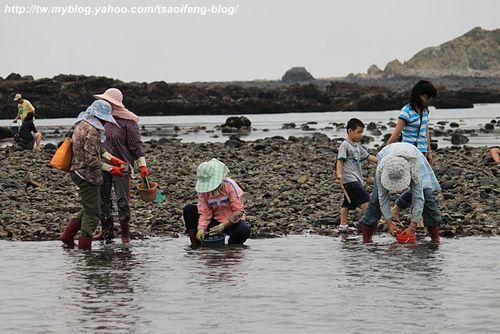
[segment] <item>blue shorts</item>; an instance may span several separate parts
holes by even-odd
[[[343,208],[347,207],[350,210],[354,210],[361,205],[370,201],[370,196],[366,190],[364,189],[362,184],[358,181],[354,182],[350,182],[343,185],[352,203],[349,203],[344,193],[344,198],[343,202],[341,206]]]

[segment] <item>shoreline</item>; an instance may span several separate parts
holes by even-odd
[[[132,215],[131,228],[133,238],[140,239],[151,237],[183,237],[184,229],[181,219],[182,209],[185,205],[197,201],[194,186],[198,164],[215,156],[227,164],[230,170],[229,176],[235,179],[245,191],[245,209],[252,227],[251,238],[270,238],[293,234],[309,233],[336,237],[340,235],[338,229],[339,213],[342,194],[332,178],[337,147],[341,142],[316,133],[313,137],[288,138],[276,137],[243,142],[236,139],[229,140],[224,143],[181,143],[176,140],[164,139],[145,143],[146,156],[153,180],[158,183],[167,200],[161,204],[142,203],[135,188],[138,181],[133,180],[131,208]],[[81,208],[76,188],[66,173],[51,168],[49,162],[54,150],[46,148],[40,152],[24,151],[12,152],[6,147],[0,149],[1,164],[0,171],[0,240],[57,240],[71,215]],[[440,232],[443,237],[491,236],[500,235],[500,213],[497,208],[500,204],[500,164],[485,163],[486,149],[466,146],[460,147],[440,148],[435,152],[436,162],[434,170],[444,190],[436,197],[444,222]],[[370,192],[375,168],[365,163],[364,168],[366,188]],[[359,212],[352,212],[348,222],[352,223],[359,219]],[[119,225],[115,220],[115,229],[117,237]],[[386,227],[380,226],[381,232]]]

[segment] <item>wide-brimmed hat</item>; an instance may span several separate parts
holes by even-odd
[[[125,108],[123,104],[123,95],[121,91],[119,89],[115,88],[109,88],[102,94],[97,94],[92,96],[95,97],[95,98],[105,100],[114,105],[117,106]]]
[[[410,165],[407,160],[401,157],[389,157],[384,163],[382,172],[381,177],[381,185],[391,193],[400,193],[407,189],[410,185],[411,179],[411,174]]]
[[[111,114],[112,110],[111,104],[103,100],[96,100],[85,110],[88,114],[100,119],[117,125],[116,121]]]
[[[197,180],[195,188],[197,192],[203,193],[212,191],[218,188],[222,182],[224,178],[229,172],[229,170],[227,166],[216,158],[214,158],[209,161],[201,163],[197,169]]]
[[[22,99],[22,95],[20,94],[16,94],[13,100],[13,101],[17,101],[21,99]]]

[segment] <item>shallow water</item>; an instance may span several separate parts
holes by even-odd
[[[93,252],[69,251],[61,248],[58,242],[14,242],[0,241],[1,266],[0,281],[0,319],[3,333],[305,333],[403,333],[498,333],[500,323],[500,264],[498,257],[500,238],[468,238],[456,240],[445,239],[439,246],[424,242],[414,245],[396,245],[389,237],[377,236],[373,245],[362,245],[359,240],[343,242],[336,238],[313,236],[293,236],[288,238],[247,241],[247,246],[192,250],[187,247],[188,238],[133,241],[132,246],[94,244]]]
[[[271,114],[251,114],[245,115],[252,123],[252,132],[241,137],[244,141],[251,141],[267,137],[280,136],[287,138],[291,136],[303,137],[312,135],[317,132],[323,133],[332,138],[342,138],[346,135],[344,127],[337,128],[331,123],[346,123],[350,118],[357,117],[367,124],[371,122],[380,122],[385,125],[390,119],[397,120],[400,110],[391,111],[378,111],[326,112]],[[154,134],[158,127],[186,143],[225,142],[229,136],[221,134],[215,127],[224,123],[229,115],[197,115],[195,116],[151,116],[141,117],[140,125],[149,130],[153,135],[141,138],[145,141],[160,138]],[[500,104],[476,104],[474,108],[460,109],[436,109],[431,107],[430,125],[436,127],[438,121],[456,122],[460,124],[459,129],[478,129],[493,119],[500,120]],[[496,127],[494,132],[477,136],[466,136],[470,139],[469,146],[489,146],[498,145],[500,138],[500,127]],[[37,119],[36,124],[43,133],[45,129],[59,127],[66,130],[76,120],[72,118],[61,118],[59,119]],[[445,137],[437,137],[439,147],[451,146],[449,135],[445,141]],[[376,139],[367,146],[371,147],[376,144],[381,144],[382,136],[373,136],[369,131],[365,131],[366,135],[372,136]],[[312,131],[303,131],[300,126],[308,122],[314,122],[318,124],[310,124]],[[296,123],[297,128],[289,129],[282,129],[283,123]],[[0,120],[0,126],[9,126],[12,120]],[[196,132],[190,131],[196,126],[203,126],[207,129]],[[61,138],[47,138],[44,142],[57,142]],[[393,128],[389,127],[381,133],[392,133]],[[174,133],[173,126],[178,126],[181,130]],[[447,123],[444,130],[451,129]]]

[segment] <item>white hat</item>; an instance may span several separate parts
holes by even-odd
[[[381,185],[391,193],[400,193],[407,189],[410,185],[411,181],[411,173],[410,166],[409,162],[405,159],[397,156],[393,156],[386,159],[384,163],[382,172],[381,177]]]
[[[19,101],[17,100],[22,99],[22,95],[18,93],[19,94],[16,94],[13,100],[14,101]]]

